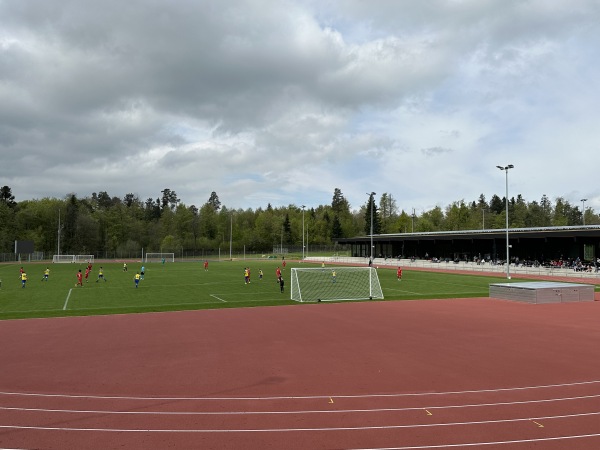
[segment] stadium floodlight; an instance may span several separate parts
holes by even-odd
[[[368,196],[369,194],[370,216],[370,261],[373,261],[373,218],[374,200],[374,196],[377,194],[375,192],[367,193]]]
[[[582,216],[583,224],[585,227],[585,203],[588,199],[587,198],[583,198],[582,200],[581,198],[582,206]]]
[[[508,170],[514,168],[514,165],[510,164],[505,166],[495,166],[499,169],[505,172],[506,184],[505,204],[506,206],[506,275],[507,279],[510,279],[510,271],[509,264],[510,266],[509,249],[510,245],[509,244],[509,230],[508,207]]]

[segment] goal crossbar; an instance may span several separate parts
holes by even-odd
[[[384,298],[376,269],[372,267],[330,267],[326,268],[291,268],[291,299],[299,302],[380,299]]]

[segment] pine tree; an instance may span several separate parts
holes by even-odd
[[[371,216],[373,223],[373,234],[381,234],[381,223],[378,208],[375,202],[374,196],[370,194],[365,213],[365,233],[371,235]],[[370,214],[372,210],[372,215]]]

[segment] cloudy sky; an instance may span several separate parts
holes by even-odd
[[[0,186],[8,185],[18,201],[76,193],[80,198],[102,190],[117,198],[133,192],[142,199],[157,198],[165,187],[175,191],[184,204],[201,206],[215,190],[224,205],[231,208],[253,208],[294,204],[312,206],[331,203],[334,188],[340,188],[354,210],[367,202],[366,192],[391,193],[401,209],[421,211],[459,201],[505,193],[505,174],[495,166],[515,164],[508,175],[510,197],[520,194],[528,201],[562,196],[578,207],[586,197],[590,206],[600,211],[600,2],[596,0],[135,0],[0,0]]]

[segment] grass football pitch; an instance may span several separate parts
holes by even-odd
[[[0,265],[0,319],[8,319],[131,313],[298,304],[290,299],[290,267],[321,267],[307,263],[289,262],[283,272],[285,283],[285,293],[281,293],[275,275],[275,271],[281,262],[276,260],[244,260],[240,261],[210,261],[208,271],[204,270],[203,261],[178,263],[145,263],[145,277],[136,289],[133,279],[141,267],[141,263],[128,263],[128,271],[124,272],[122,263],[95,263],[88,279],[82,287],[76,287],[76,273],[80,269],[85,273],[85,264],[47,264],[41,263],[6,264]],[[378,274],[386,301],[403,300],[466,297],[486,297],[489,293],[489,283],[503,281],[496,277],[438,273],[404,270],[402,282],[396,281],[396,270],[379,268]],[[19,271],[22,265],[28,276],[26,287],[22,288]],[[244,280],[244,267],[251,267],[251,284],[245,285]],[[106,281],[96,279],[101,265],[104,270]],[[49,281],[43,281],[43,271],[50,267]],[[263,280],[259,280],[259,268],[264,272]]]

